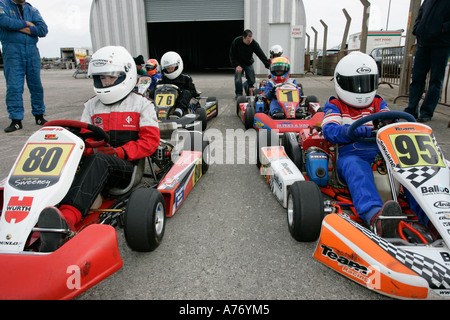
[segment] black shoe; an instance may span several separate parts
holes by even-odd
[[[69,226],[61,213],[57,208],[53,207],[46,207],[41,213],[38,220],[38,227],[48,229],[60,229],[57,231],[40,231],[40,237],[41,243],[40,252],[54,252],[65,243],[68,234],[71,234],[72,232]]]
[[[284,119],[285,117],[284,112],[280,110],[277,110],[272,114],[272,118],[275,119]]]
[[[6,128],[3,130],[7,133],[15,131],[23,128],[21,120],[12,120],[11,124]]]
[[[424,118],[420,117],[416,120],[419,122],[423,123],[431,121],[431,118],[425,117]]]
[[[42,125],[46,123],[47,121],[48,120],[44,119],[43,115],[39,115],[35,116],[35,121],[37,125]]]
[[[371,225],[374,231],[376,231],[379,236],[386,238],[391,238],[395,237],[396,232],[399,221],[403,215],[402,210],[400,206],[396,201],[391,200],[386,202],[378,213],[373,217],[371,221]]]

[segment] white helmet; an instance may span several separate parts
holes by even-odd
[[[375,60],[370,56],[358,51],[356,52],[352,52],[340,60],[335,69],[334,76],[335,89],[338,96],[342,101],[351,106],[357,108],[364,108],[368,106],[373,102],[378,86],[378,69]]]
[[[270,50],[270,57],[271,59],[276,57],[280,57],[283,53],[283,50],[281,46],[279,45],[273,45]]]
[[[171,51],[169,51],[162,56],[161,61],[161,66],[162,72],[167,78],[172,79],[172,80],[176,78],[182,73],[183,69],[183,61],[179,54],[175,52]],[[166,69],[170,67],[175,67],[175,70],[169,73]]]
[[[96,51],[93,55],[88,67],[88,76],[93,77],[94,87],[94,91],[103,104],[112,104],[124,98],[132,91],[136,84],[137,80],[137,74],[136,65],[132,56],[124,47],[118,46],[106,46]],[[114,84],[107,87],[103,87],[100,77],[102,75],[118,77]]]

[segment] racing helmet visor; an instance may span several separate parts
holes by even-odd
[[[378,74],[355,75],[349,76],[345,76],[338,73],[336,76],[336,80],[339,86],[345,91],[355,93],[369,93],[375,91],[378,87]]]
[[[99,89],[111,87],[116,85],[124,81],[126,77],[126,76],[125,72],[102,72],[100,73],[92,74],[93,79],[94,83],[94,87]],[[104,76],[113,77],[113,78],[117,78],[117,80],[110,84],[105,86],[103,83],[102,79]]]
[[[277,64],[270,67],[271,72],[273,75],[280,76],[288,73],[290,68],[289,69],[289,65],[285,64]]]

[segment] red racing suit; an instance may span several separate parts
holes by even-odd
[[[154,153],[160,142],[160,134],[154,105],[152,101],[137,93],[133,92],[120,101],[110,105],[104,105],[97,96],[90,99],[85,103],[85,108],[81,118],[81,121],[100,127],[111,136],[109,144],[117,150],[117,156],[101,153],[93,153],[83,159],[81,167],[74,180],[69,191],[61,203],[61,209],[65,204],[74,207],[81,213],[82,217],[86,216],[92,204],[100,192],[107,187],[125,187],[130,181],[136,160],[147,157]]]

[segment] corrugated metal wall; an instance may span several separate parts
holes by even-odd
[[[148,50],[146,21],[144,0],[93,0],[90,15],[90,30],[94,52],[103,46],[112,45],[120,45],[125,47],[134,57],[141,54],[146,58]]]
[[[244,4],[244,0],[189,0],[190,1],[182,0],[145,0],[146,4],[146,16],[147,22],[171,22],[204,21],[219,21],[242,20],[244,19],[244,14],[243,10]]]
[[[146,23],[160,21],[168,22],[173,21],[195,21],[244,20],[244,27],[252,30],[255,38],[268,56],[270,47],[268,36],[271,24],[285,24],[289,26],[300,26],[304,29],[306,25],[306,17],[302,0],[93,0],[91,11],[90,25],[93,47],[94,51],[105,45],[121,45],[126,47],[134,57],[141,53],[146,60],[149,49]],[[305,35],[299,38],[289,35],[290,51],[283,54],[289,57],[291,62],[291,72],[295,74],[304,74]],[[267,70],[260,61],[256,58],[255,71],[259,74],[266,74]]]
[[[254,35],[254,39],[256,39],[265,53],[268,55],[270,47],[276,43],[269,44],[268,36],[270,24],[276,24],[287,23],[293,26],[302,26],[304,31],[306,26],[306,18],[304,6],[302,0],[245,0],[245,28],[251,29]],[[300,38],[295,38],[290,36],[290,52],[284,52],[283,55],[289,57],[291,64],[291,73],[298,74],[304,74],[304,68],[305,40],[305,34]],[[268,73],[261,62],[255,64],[255,72],[261,74]]]

